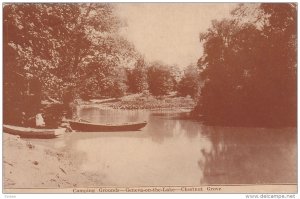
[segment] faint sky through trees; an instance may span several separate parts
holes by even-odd
[[[205,31],[209,26],[212,19],[221,19],[229,16],[230,11],[238,4],[232,3],[223,4],[209,3],[133,3],[125,3],[121,4],[117,4],[118,13],[127,23],[127,27],[122,30],[122,34],[128,38],[145,57],[149,61],[154,61],[159,60],[171,65],[177,65],[180,67],[184,67],[192,63],[196,63],[198,59],[202,54],[202,48],[199,39],[199,33]]]

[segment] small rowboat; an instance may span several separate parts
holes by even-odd
[[[55,138],[65,133],[65,128],[53,129],[42,129],[36,128],[22,127],[10,125],[3,125],[3,130],[4,132],[9,134],[18,135],[23,138],[33,138],[48,139]]]
[[[79,121],[69,121],[70,125],[73,130],[84,132],[101,132],[120,131],[135,131],[139,130],[147,125],[147,122],[137,122],[118,124],[106,124],[92,123],[85,121],[81,121],[83,120]]]

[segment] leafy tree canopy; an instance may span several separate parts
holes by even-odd
[[[294,4],[261,4],[255,7],[251,7],[242,4],[232,12],[232,18],[226,19],[219,21],[214,20],[207,32],[200,34],[200,39],[204,47],[204,53],[198,62],[198,66],[203,69],[203,73],[201,74],[205,81],[197,106],[194,112],[202,116],[205,121],[212,124],[233,125],[256,125],[261,126],[292,125],[296,125],[296,12],[296,8]],[[249,13],[256,14],[251,16],[246,20]]]

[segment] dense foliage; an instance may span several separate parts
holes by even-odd
[[[136,63],[133,69],[128,69],[127,72],[127,81],[128,87],[129,85],[128,91],[134,93],[140,93],[148,89],[147,72],[147,64],[143,58],[139,58]]]
[[[127,90],[125,67],[135,62],[137,53],[132,44],[118,35],[118,29],[122,26],[122,22],[117,18],[112,4],[95,3],[67,4],[56,3],[46,4],[20,3],[22,4],[5,4],[3,10],[4,24],[3,53],[4,65],[4,103],[6,119],[21,116],[21,112],[29,117],[34,116],[39,109],[41,99],[51,98],[60,101],[71,101],[76,95],[87,99],[96,96],[120,96]],[[39,89],[29,88],[37,84]],[[27,96],[38,96],[33,99]],[[30,106],[25,105],[26,100]],[[25,107],[29,107],[27,111]]]
[[[200,34],[200,39],[203,45],[203,55],[198,61],[198,68],[193,65],[187,67],[182,77],[178,68],[157,62],[147,63],[130,42],[120,36],[119,31],[124,24],[117,16],[113,4],[95,3],[22,3],[18,4],[5,4],[3,10],[4,107],[5,123],[22,123],[25,117],[33,121],[35,114],[41,110],[41,100],[59,101],[69,105],[75,98],[89,99],[97,98],[120,97],[127,93],[140,93],[148,90],[153,96],[161,96],[166,95],[173,91],[178,91],[179,96],[190,96],[198,101],[193,113],[209,124],[220,125],[286,126],[295,126],[297,102],[296,93],[296,19],[297,9],[295,4],[241,4],[232,11],[232,16],[226,19],[212,21],[211,27],[205,32]],[[61,111],[62,107],[53,107],[47,112],[55,112],[49,118]]]
[[[257,7],[249,7],[242,4],[232,12],[232,18],[219,21],[213,21],[211,26],[207,32],[201,34],[200,38],[204,46],[204,54],[199,60],[198,64],[203,70],[202,76],[205,80],[205,84],[203,88],[196,108],[194,112],[203,118],[208,124],[227,125],[278,126],[296,126],[296,111],[297,107],[296,94],[296,22],[297,15],[296,4],[261,4]]]
[[[120,70],[135,58],[135,51],[132,45],[118,35],[117,30],[121,23],[114,14],[114,10],[111,4],[57,4],[54,3],[50,4],[7,4],[4,8],[4,67],[6,72],[18,73],[26,77],[30,76],[38,78],[41,83],[43,91],[43,95],[50,95],[60,99],[67,88],[74,87],[80,88],[80,91],[75,93],[89,95],[92,89],[98,95],[115,95],[120,91],[107,92],[111,87],[115,88],[116,85],[120,86],[119,90],[123,91],[123,85],[126,79],[120,77],[124,71]],[[92,86],[99,83],[97,88]],[[98,71],[93,70],[98,67]],[[9,82],[9,78],[4,82]]]
[[[5,123],[15,123],[33,126],[35,115],[43,109],[44,115],[49,115],[49,119],[62,113],[62,107],[51,107],[46,110],[41,105],[41,101],[50,100],[50,102],[62,102],[67,105],[71,103],[75,98],[81,98],[85,100],[96,98],[118,97],[123,96],[126,92],[139,93],[149,88],[154,95],[164,95],[173,89],[174,83],[171,72],[167,66],[156,66],[150,67],[136,50],[132,44],[119,35],[119,30],[125,24],[118,18],[113,4],[95,3],[23,3],[19,4],[5,4],[3,11],[4,23],[4,36],[3,41],[4,57],[4,107]],[[23,122],[31,120],[29,125]]]
[[[167,94],[175,89],[176,84],[175,75],[172,71],[173,71],[171,67],[158,62],[154,62],[156,63],[152,63],[147,72],[148,77],[149,91],[149,92],[155,96],[167,95]]]
[[[201,85],[200,73],[199,68],[195,65],[191,64],[193,65],[186,66],[188,67],[185,69],[183,77],[180,80],[177,86],[178,94],[180,96],[188,96],[188,95],[195,99],[199,97],[200,93]]]

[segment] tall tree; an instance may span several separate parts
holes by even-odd
[[[198,65],[191,64],[185,69],[183,77],[180,80],[178,84],[178,95],[181,96],[186,96],[188,95],[195,99],[199,97],[201,85],[200,76],[200,72],[198,67],[196,66]]]
[[[127,83],[129,87],[129,91],[135,93],[140,93],[145,90],[148,89],[147,74],[147,66],[145,62],[144,58],[140,57],[141,58],[138,58],[136,63],[135,64],[133,69],[128,69],[127,72],[127,78],[128,82]]]
[[[169,66],[165,65],[161,63],[155,62],[148,68],[148,73],[147,71],[148,76],[149,92],[156,96],[163,95],[165,95],[174,90],[174,86],[175,78],[173,74],[172,73],[172,68]]]
[[[50,97],[62,100],[63,96],[71,91],[78,94],[91,92],[90,84],[97,84],[98,90],[95,91],[97,95],[122,95],[126,90],[126,75],[124,67],[135,59],[135,48],[127,41],[118,35],[118,29],[122,24],[115,13],[113,4],[93,3],[68,4],[60,3],[23,3],[19,4],[5,4],[3,9],[4,25],[3,23],[4,31],[3,45],[4,53],[4,107],[18,107],[21,109],[26,106],[20,104],[16,105],[25,95],[26,88],[22,88],[23,82],[35,80],[40,86],[40,94],[42,98]],[[12,92],[12,88],[16,87],[17,83],[19,90],[16,94]],[[14,82],[15,76],[21,79],[18,83]],[[99,73],[92,73],[95,67]],[[31,104],[39,104],[37,101]]]
[[[4,6],[4,52],[15,51],[15,58],[4,53],[6,70],[12,70],[23,74],[27,73],[39,78],[45,90],[60,91],[55,85],[60,85],[64,82],[68,84],[73,83],[77,74],[79,71],[78,66],[83,64],[84,57],[91,56],[91,48],[96,42],[100,42],[104,40],[103,34],[107,34],[113,31],[117,23],[116,19],[112,12],[113,7],[109,4],[63,4],[54,3],[50,4],[9,4]],[[15,64],[15,68],[11,67]]]
[[[246,21],[242,19],[235,17],[237,14],[246,13],[247,5],[239,6],[233,13],[233,18],[220,21],[213,21],[212,26],[206,33],[201,34],[200,38],[204,45],[204,54],[198,62],[199,66],[203,68],[202,76],[205,78],[205,84],[202,90],[195,112],[202,115],[205,120],[210,123],[229,125],[255,125],[266,126],[295,125],[296,119],[296,82],[295,35],[296,31],[295,27],[296,17],[294,4],[261,4],[257,9],[256,20]]]

